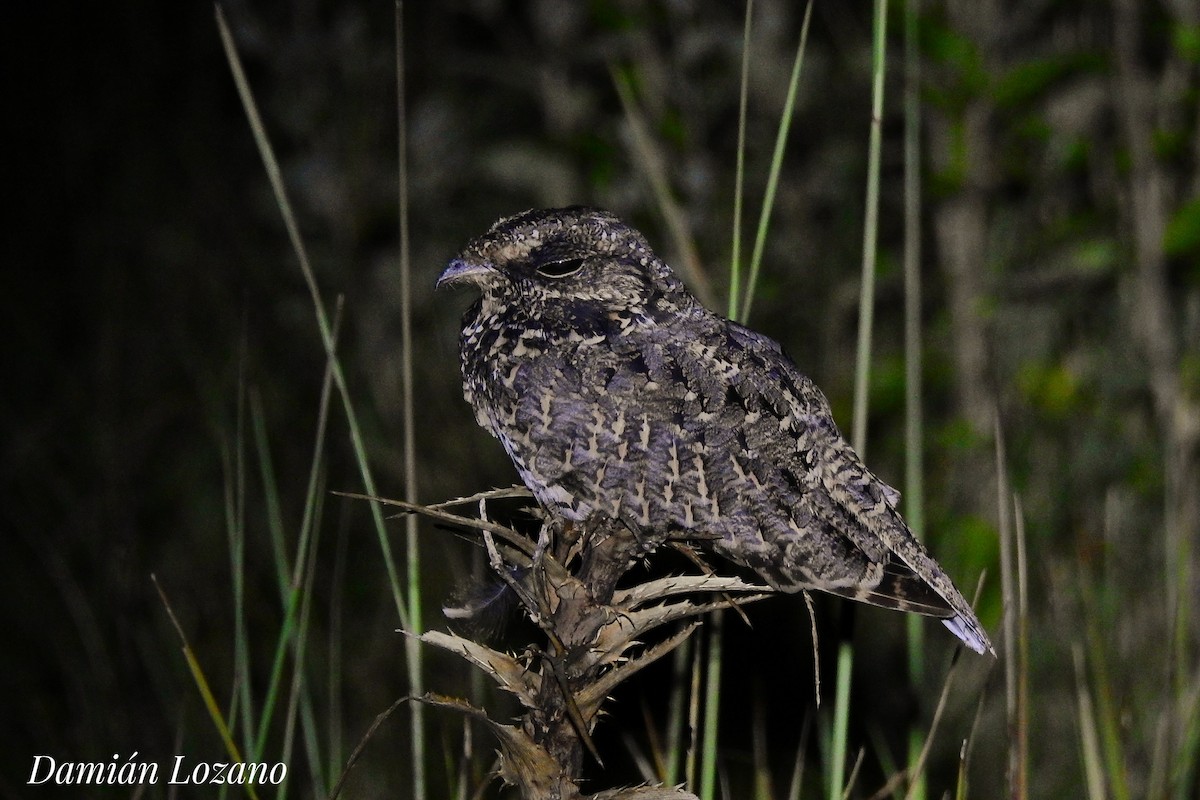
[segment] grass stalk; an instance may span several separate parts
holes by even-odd
[[[1029,784],[1029,735],[1031,725],[1029,699],[1029,630],[1027,561],[1026,554],[1026,537],[1023,510],[1018,493],[1012,495],[1015,541],[1017,593],[1017,639],[1013,644],[1017,652],[1017,679],[1016,684],[1017,720],[1016,745],[1018,749],[1018,762],[1020,770],[1020,785],[1027,793]]]
[[[1027,578],[1024,523],[1019,498],[1009,490],[1003,433],[997,416],[995,427],[1002,591],[1004,600],[1004,662],[1006,685],[1006,712],[1010,743],[1008,769],[1009,790],[1012,798],[1028,797],[1029,704],[1028,699],[1028,631]]]
[[[750,38],[753,7],[753,0],[747,0],[744,20],[741,74],[739,95],[738,140],[736,155],[733,225],[731,240],[730,278],[728,294],[727,316],[734,320],[738,315],[741,278],[741,243],[745,164],[745,145],[748,91],[750,56]]]
[[[340,362],[335,356],[331,325],[282,178],[281,171],[268,137],[221,6],[217,4],[215,13],[221,40],[238,92],[291,243],[312,299],[318,329],[328,357],[332,360],[334,381],[339,393],[348,424],[352,447],[366,496],[379,497],[368,461],[361,430]],[[410,629],[409,612],[394,559],[381,508],[377,502],[370,502],[373,523],[380,546],[397,614],[403,628]]]
[[[959,663],[957,657],[952,663],[947,673],[929,728],[919,749],[916,758],[910,765],[908,770],[909,782],[909,789],[905,796],[905,800],[915,800],[926,793],[924,779],[925,769],[932,746],[933,741],[941,722],[946,707]]]
[[[904,514],[913,535],[920,540],[924,537],[924,480],[923,449],[921,307],[921,186],[920,113],[919,0],[906,0],[904,9],[904,280],[905,404],[905,475]],[[907,616],[907,645],[909,681],[918,692],[924,680],[924,620],[918,616]],[[924,771],[915,770],[922,748],[922,734],[915,725],[908,732],[908,762],[911,779],[909,795],[916,800],[923,800],[927,794]]]
[[[1100,739],[1101,751],[1106,772],[1110,796],[1116,800],[1128,800],[1131,795],[1125,761],[1125,750],[1122,737],[1123,727],[1117,702],[1114,698],[1105,649],[1106,638],[1102,632],[1108,627],[1100,617],[1104,612],[1093,608],[1087,628],[1089,644],[1087,662],[1091,666],[1096,726]],[[1094,597],[1090,605],[1096,606]]]
[[[865,748],[860,747],[849,776],[845,783],[845,787],[840,800],[850,800],[852,794],[865,757]]]
[[[232,731],[213,694],[204,672],[189,643],[181,625],[165,593],[153,573],[151,579],[158,593],[169,618],[181,641],[181,645],[187,664],[207,710],[225,746],[226,751],[235,762],[243,764],[243,758],[233,738]],[[245,784],[245,792],[253,800],[257,800],[257,793],[253,784]]]
[[[1018,607],[1016,587],[1015,551],[1012,519],[1011,494],[1009,489],[1003,432],[998,415],[994,423],[997,484],[997,499],[1002,593],[1003,599],[1003,656],[1005,681],[1006,715],[1009,744],[1007,775],[1009,795],[1014,798],[1026,797],[1022,749],[1017,742],[1018,732],[1018,698],[1017,623]]]
[[[286,596],[290,563],[285,537],[285,531],[278,484],[270,451],[265,415],[260,392],[252,390],[250,394],[251,421],[263,490],[267,525],[276,572],[277,585],[282,597]]]
[[[766,726],[766,707],[762,699],[761,693],[756,692],[753,708],[752,731],[752,740],[754,795],[758,800],[769,800],[774,797],[769,760]]]
[[[1187,777],[1195,773],[1200,757],[1197,736],[1200,724],[1196,717],[1194,686],[1189,691],[1189,683],[1196,680],[1195,642],[1191,642],[1191,617],[1195,585],[1194,532],[1188,536],[1186,521],[1180,513],[1183,493],[1196,491],[1194,486],[1187,486],[1187,469],[1182,463],[1186,458],[1179,443],[1169,441],[1170,453],[1164,458],[1164,518],[1166,533],[1166,590],[1168,637],[1167,669],[1172,690],[1163,717],[1163,762],[1174,762],[1166,770],[1172,774],[1164,777],[1173,795],[1181,799],[1190,796],[1194,783]],[[1191,706],[1191,715],[1185,711]]]
[[[685,759],[685,770],[686,782],[688,786],[695,786],[697,782],[698,748],[698,741],[700,718],[700,698],[702,683],[702,647],[697,645],[692,648],[691,678],[689,695],[688,724],[691,735]]]
[[[329,633],[327,662],[329,666],[327,691],[329,740],[327,746],[327,773],[331,778],[337,775],[344,758],[342,698],[343,674],[342,627],[348,539],[347,531],[343,525],[339,531],[332,571],[329,613]]]
[[[312,606],[312,589],[317,563],[316,555],[319,537],[314,536],[304,561],[306,565],[301,604],[295,638],[295,648],[302,657],[296,659],[293,666],[292,681],[285,719],[282,758],[285,762],[290,762],[295,734],[297,715],[301,720],[302,735],[308,757],[308,763],[314,794],[318,798],[323,797],[326,784],[310,692],[306,680],[305,661],[302,656],[306,653]],[[319,519],[324,493],[318,493],[316,515]],[[283,800],[288,783],[281,790],[278,800]],[[320,530],[319,523],[314,529]]]
[[[800,37],[790,77],[783,111],[781,115],[759,218],[751,259],[746,291],[740,312],[734,319],[741,322],[746,321],[749,317],[755,295],[769,224],[793,113],[795,97],[803,63],[811,17],[812,0],[806,6]]]
[[[865,208],[859,314],[858,342],[856,361],[852,434],[852,445],[862,458],[866,456],[867,409],[869,394],[870,359],[872,344],[873,314],[877,249],[884,80],[886,63],[885,40],[886,34],[887,0],[875,0],[873,28],[873,75],[872,108],[868,156],[867,187]]]
[[[245,613],[245,552],[246,526],[245,511],[246,483],[244,446],[245,442],[246,378],[246,345],[244,337],[239,345],[239,368],[236,405],[234,443],[231,454],[226,457],[227,469],[232,471],[226,482],[226,512],[232,585],[234,624],[234,666],[233,695],[230,705],[230,714],[235,720],[240,715],[242,727],[243,747],[249,751],[254,738],[252,685],[250,680],[249,645]]]
[[[873,84],[863,248],[858,334],[855,375],[853,428],[852,445],[863,458],[866,453],[867,412],[874,301],[874,285],[877,241],[883,94],[884,88],[887,0],[876,0],[873,19]],[[829,787],[829,800],[838,800],[844,792],[844,774],[847,748],[851,674],[853,667],[853,643],[848,637],[839,643]]]
[[[881,800],[886,797],[890,796],[899,800],[903,797],[902,786],[910,778],[910,770],[903,767],[893,758],[886,737],[880,727],[873,725],[869,731],[875,756],[883,775],[889,776],[881,788],[869,796],[868,800]]]
[[[686,687],[687,683],[689,656],[691,649],[695,647],[695,636],[672,653],[672,677],[665,736],[664,758],[665,764],[663,783],[669,786],[677,785],[680,779],[681,759],[684,748]]]
[[[905,392],[905,518],[916,538],[922,538],[924,531],[924,480],[922,390],[923,359],[921,305],[921,178],[919,86],[920,82],[917,19],[919,0],[907,0],[905,11],[904,195],[904,248]],[[922,666],[921,660],[909,660],[912,673],[917,679]],[[918,622],[920,617],[909,616]]]
[[[1200,668],[1194,668],[1191,675],[1191,686],[1184,701],[1178,708],[1178,715],[1184,722],[1175,755],[1171,759],[1169,780],[1176,797],[1182,800],[1186,797],[1190,787],[1195,785],[1197,767],[1200,760]]]
[[[805,765],[806,761],[805,754],[808,742],[808,737],[811,726],[812,716],[806,714],[802,725],[791,777],[787,796],[787,800],[800,800],[803,783]]]
[[[694,239],[689,231],[685,215],[671,192],[668,167],[638,106],[630,76],[614,67],[610,67],[611,78],[621,103],[625,119],[630,131],[634,155],[642,168],[679,256],[678,268],[684,281],[705,306],[712,308],[713,294],[710,280],[702,265]]]
[[[397,0],[394,11],[397,94],[398,200],[400,260],[401,328],[401,373],[403,429],[402,438],[404,478],[404,499],[413,504],[418,503],[413,374],[412,287],[410,243],[407,150],[407,116],[404,48],[403,1]],[[405,637],[405,650],[411,695],[424,695],[423,655],[424,649],[416,637],[423,633],[420,553],[416,515],[407,515],[405,519],[408,629],[412,636]],[[427,795],[425,706],[419,702],[411,708],[410,725],[414,800],[423,800]]]
[[[830,733],[828,792],[827,797],[831,800],[841,800],[845,790],[845,769],[848,750],[848,733],[851,677],[853,662],[853,644],[848,641],[843,641],[839,643],[835,688],[835,697],[833,727]]]
[[[1107,796],[1105,788],[1103,760],[1098,739],[1096,721],[1090,694],[1086,680],[1083,651],[1079,643],[1074,643],[1073,648],[1073,657],[1077,689],[1076,694],[1082,763],[1088,800],[1104,800]]]
[[[723,625],[725,613],[722,609],[711,614],[708,629],[708,657],[705,673],[704,712],[704,724],[701,753],[702,763],[699,797],[703,800],[711,800],[715,797],[716,779],[718,768],[718,736],[720,705],[720,681],[721,677]]]
[[[316,510],[320,504],[319,491],[321,466],[323,462],[330,402],[333,367],[332,360],[327,358],[326,369],[320,399],[314,443],[296,552],[296,561],[281,591],[284,616],[276,646],[267,691],[264,697],[259,724],[259,734],[251,751],[253,758],[260,758],[265,751],[267,733],[282,684],[286,651],[290,648],[293,655],[294,669],[301,670],[304,663],[304,646],[296,632],[297,619],[302,598],[301,583],[307,567],[305,562],[313,557],[316,525]],[[340,328],[342,299],[339,295],[332,330],[335,346]],[[309,757],[315,757],[316,753],[310,752]]]

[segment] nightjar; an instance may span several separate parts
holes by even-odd
[[[465,314],[460,348],[464,391],[479,424],[499,440],[542,507],[571,521],[599,514],[623,521],[649,550],[669,537],[694,538],[729,560],[750,568],[779,591],[819,590],[872,604],[937,617],[974,651],[991,651],[991,644],[968,603],[906,525],[897,510],[899,494],[873,475],[839,432],[822,392],[784,355],[778,343],[705,309],[635,230],[604,210],[578,206],[526,212],[500,220],[449,263],[436,285],[474,284],[482,293]]]

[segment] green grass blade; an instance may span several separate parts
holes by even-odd
[[[706,307],[713,307],[712,284],[702,266],[695,242],[688,229],[685,216],[671,193],[666,164],[650,132],[649,127],[637,104],[630,76],[610,65],[610,74],[630,130],[635,156],[649,182],[656,203],[663,217],[680,259],[676,265],[683,280]]]
[[[920,109],[919,0],[906,0],[904,10],[904,223],[905,437],[905,476],[904,507],[905,518],[914,536],[919,539],[924,538],[924,474],[923,455],[921,285],[921,203]],[[909,679],[914,692],[919,692],[924,680],[924,620],[918,616],[907,616],[907,643]],[[925,800],[927,790],[924,772],[915,770],[924,737],[915,726],[909,729],[907,761],[912,778],[909,795],[916,800]]]
[[[413,370],[412,296],[407,155],[407,115],[404,52],[403,2],[397,0],[394,11],[397,93],[398,202],[400,245],[401,340],[401,381],[402,391],[404,499],[414,504],[418,502],[415,433]],[[424,695],[423,648],[417,638],[423,631],[420,554],[417,516],[406,515],[406,545],[407,605],[409,613],[408,629],[413,635],[405,638],[406,665],[409,673],[410,693],[414,696]],[[410,724],[414,800],[423,800],[427,795],[425,706],[419,703],[411,707]]]
[[[273,658],[267,692],[264,697],[259,726],[259,735],[251,752],[254,758],[261,757],[265,751],[269,723],[274,711],[282,685],[287,649],[291,648],[296,670],[302,669],[304,661],[304,648],[296,633],[296,621],[302,596],[301,587],[302,578],[308,568],[307,560],[311,558],[316,516],[320,501],[319,494],[320,474],[324,456],[333,374],[333,360],[328,358],[320,399],[315,438],[296,553],[297,559],[281,593],[284,615]],[[332,331],[335,347],[340,327],[342,300],[339,296]]]
[[[680,778],[680,771],[684,749],[686,688],[688,672],[689,654],[696,645],[697,637],[692,637],[672,653],[672,678],[666,726],[666,740],[664,758],[666,766],[663,778],[664,784],[668,786],[678,785]]]
[[[853,647],[850,642],[844,641],[839,644],[836,674],[834,716],[830,739],[828,773],[828,800],[841,800],[845,789],[845,769],[848,750],[848,733],[851,677],[853,662]]]
[[[716,780],[718,769],[718,737],[722,642],[722,633],[725,611],[713,612],[710,618],[709,639],[709,656],[706,670],[704,700],[704,727],[703,731],[701,784],[699,795],[702,800],[712,800],[715,796]]]
[[[774,796],[772,784],[768,750],[768,738],[766,730],[766,708],[762,700],[761,694],[756,693],[753,708],[752,731],[752,744],[754,787],[754,797],[758,800],[771,800]]]
[[[883,98],[884,89],[887,0],[876,0],[873,31],[873,96],[870,132],[860,294],[859,325],[855,378],[852,444],[862,458],[866,457],[867,410],[872,337],[877,245]]]
[[[1129,800],[1131,795],[1125,761],[1125,749],[1123,744],[1121,714],[1113,695],[1112,683],[1109,674],[1105,649],[1106,638],[1101,632],[1101,621],[1094,620],[1088,625],[1089,654],[1088,663],[1092,666],[1093,680],[1093,692],[1096,699],[1095,715],[1110,792],[1114,800]]]
[[[878,212],[880,159],[887,2],[883,0],[876,0],[873,25],[873,94],[863,246],[862,273],[854,394],[853,446],[863,458],[866,452],[866,427],[870,357],[871,353]],[[831,754],[829,789],[829,800],[838,800],[844,792],[844,774],[848,744],[848,727],[851,677],[853,662],[853,643],[847,639],[839,644]]]
[[[969,794],[969,778],[968,773],[972,753],[987,697],[987,693],[981,693],[976,708],[969,734],[960,747],[955,794],[956,800],[965,800]]]
[[[904,796],[901,792],[902,784],[908,780],[909,772],[901,768],[892,756],[888,741],[881,728],[877,725],[872,725],[869,732],[873,746],[874,754],[878,762],[883,775],[889,776],[883,786],[869,796],[869,800],[880,800],[889,795],[898,799]],[[915,727],[909,733],[915,735]],[[916,747],[920,750],[920,741]]]
[[[1105,788],[1103,759],[1101,755],[1097,734],[1097,727],[1090,695],[1087,687],[1082,647],[1077,642],[1073,646],[1073,654],[1077,689],[1076,694],[1082,763],[1088,800],[1104,800],[1107,796]]]
[[[287,551],[279,489],[270,450],[265,413],[263,408],[261,394],[257,391],[251,391],[250,397],[251,420],[260,475],[263,485],[263,494],[278,588],[282,597],[286,596],[290,571],[290,557]]]
[[[905,518],[914,535],[921,539],[924,532],[924,480],[922,390],[923,359],[921,305],[921,204],[920,105],[919,98],[920,76],[917,19],[920,0],[907,0],[905,11],[905,74],[904,177],[905,221],[904,243],[905,393],[906,424],[905,431]],[[913,662],[912,667],[919,670],[921,665]]]
[[[1001,579],[1003,599],[1004,641],[1003,651],[1006,692],[1006,718],[1012,735],[1009,744],[1008,772],[1009,792],[1014,799],[1028,797],[1028,740],[1029,730],[1027,684],[1028,661],[1027,644],[1028,613],[1025,605],[1026,583],[1024,528],[1019,502],[1009,488],[1004,436],[997,416],[994,428],[996,457],[998,517],[1001,559]]]
[[[727,316],[732,319],[736,319],[738,314],[741,277],[741,244],[745,165],[745,144],[750,57],[750,38],[753,7],[753,0],[747,0],[744,19],[741,76],[739,95],[738,140],[736,156],[734,206],[733,213],[733,228],[731,242],[730,278],[728,295]]]
[[[1017,595],[1017,637],[1014,645],[1017,652],[1016,698],[1017,704],[1017,719],[1016,736],[1020,769],[1020,785],[1028,793],[1030,718],[1028,685],[1029,681],[1028,613],[1026,541],[1023,511],[1019,495],[1014,493],[1012,498],[1015,540]]]
[[[804,776],[804,769],[806,762],[806,753],[812,717],[806,714],[802,725],[791,777],[787,796],[787,800],[800,800]]]
[[[700,699],[702,684],[702,658],[703,648],[697,644],[693,649],[693,654],[691,668],[689,711],[688,717],[691,736],[685,760],[685,768],[686,782],[689,787],[693,787],[697,784],[698,738],[700,734]]]
[[[156,576],[152,574],[151,578],[172,624],[180,638],[185,659],[207,710],[231,758],[238,763],[244,762],[235,742],[230,728],[212,692],[204,672],[195,655],[164,591],[158,582]],[[253,800],[257,800],[257,794],[252,784],[245,784],[246,794]]]
[[[313,593],[312,588],[317,562],[316,556],[320,536],[314,535],[308,552],[304,560],[306,567],[296,633],[296,650],[300,655],[295,661],[284,729],[283,760],[290,761],[297,715],[301,718],[302,734],[307,753],[311,779],[316,797],[322,797],[325,780],[311,695],[307,684],[304,655],[307,651],[307,638],[310,625]],[[316,494],[318,500],[315,515],[318,520],[313,530],[320,531],[319,519],[324,492]]]
[[[865,748],[860,747],[848,779],[846,780],[846,784],[840,800],[850,800],[852,794],[862,765],[865,757]]]
[[[233,664],[234,668],[233,695],[230,704],[230,717],[236,721],[240,717],[242,727],[243,747],[249,749],[254,738],[252,685],[250,680],[249,647],[245,613],[245,550],[246,528],[245,506],[246,490],[245,458],[246,360],[246,345],[244,337],[239,345],[239,369],[237,389],[234,442],[232,449],[223,453],[227,476],[225,483],[226,519],[233,600],[234,638]]]
[[[778,129],[767,182],[756,232],[745,296],[742,302],[741,313],[733,318],[743,322],[748,319],[754,298],[772,210],[794,107],[794,103],[804,58],[813,2],[809,0],[806,6],[800,37],[789,82],[786,98]]]
[[[929,728],[919,749],[916,760],[912,764],[909,771],[910,786],[909,790],[905,796],[905,800],[913,800],[925,792],[923,777],[933,742],[949,699],[951,690],[960,661],[955,658],[947,672]]]
[[[853,446],[864,458],[866,449],[866,425],[874,291],[875,253],[877,235],[879,170],[884,61],[884,39],[886,31],[886,0],[877,0],[875,5],[873,58],[874,64],[873,110],[871,126],[867,198],[864,227],[861,293],[855,377],[853,429]],[[853,664],[853,646],[851,641],[845,640],[839,644],[835,694],[834,723],[832,732],[829,789],[829,800],[838,800],[844,792],[844,774],[848,744],[848,728],[851,676]]]
[[[283,181],[279,167],[241,63],[222,9],[217,5],[216,17],[221,39],[233,77],[286,228],[313,303],[318,329],[327,353],[334,366],[333,377],[341,398],[349,429],[351,443],[366,496],[379,497],[369,465],[359,423],[339,360],[335,357],[331,326]],[[410,629],[409,612],[379,503],[371,502],[369,506],[398,616],[404,629]]]
[[[1176,797],[1183,800],[1195,783],[1197,770],[1200,763],[1200,668],[1192,672],[1190,689],[1184,703],[1179,706],[1178,711],[1179,716],[1185,723],[1171,763],[1169,780]]]
[[[1006,711],[1010,732],[1008,776],[1011,795],[1015,798],[1027,798],[1029,791],[1029,762],[1028,659],[1028,615],[1026,603],[1026,577],[1024,527],[1019,500],[1009,489],[1003,436],[998,417],[995,428],[999,495],[999,517],[1002,583],[1004,602],[1004,664],[1006,684]]]
[[[343,682],[343,671],[342,628],[347,552],[349,537],[343,526],[339,531],[333,565],[330,591],[328,656],[327,715],[328,742],[327,749],[327,773],[331,779],[338,774],[344,761],[344,741],[342,692]]]

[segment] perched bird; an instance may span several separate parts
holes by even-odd
[[[500,440],[528,488],[548,512],[576,521],[598,514],[623,521],[649,550],[669,537],[695,538],[730,560],[753,570],[780,591],[820,590],[867,603],[937,617],[975,652],[991,651],[990,642],[968,603],[903,521],[897,509],[899,494],[872,474],[837,429],[824,395],[783,353],[777,342],[705,309],[638,233],[606,210],[579,206],[526,212],[500,220],[449,263],[436,285],[475,285],[482,293],[466,313],[460,342],[464,393],[480,425]]]

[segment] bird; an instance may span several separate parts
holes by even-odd
[[[547,513],[572,522],[603,515],[628,527],[648,551],[669,539],[694,539],[783,592],[817,590],[873,605],[939,618],[966,646],[979,653],[995,652],[972,607],[901,518],[898,492],[871,473],[838,429],[825,396],[772,339],[705,308],[637,230],[606,210],[585,206],[530,210],[500,219],[449,261],[435,287],[472,286],[480,292],[464,316],[459,348],[463,391],[479,425],[500,441],[528,489]]]

